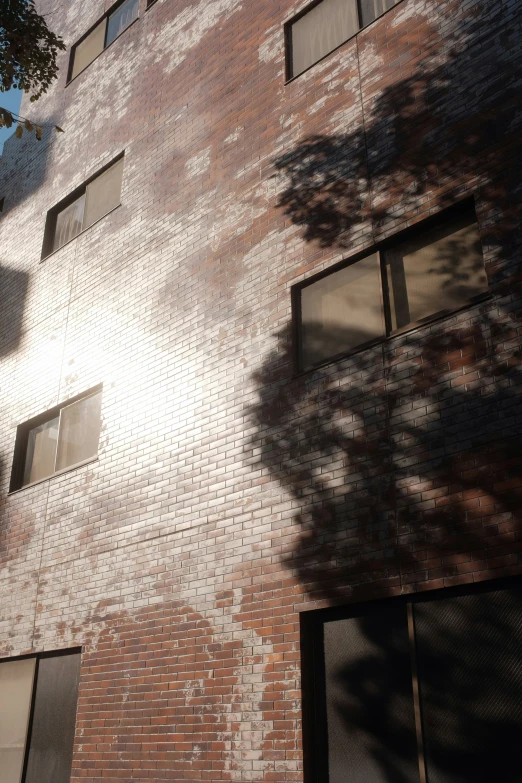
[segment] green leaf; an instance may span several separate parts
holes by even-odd
[[[15,131],[15,135],[18,139],[22,138],[23,132],[23,126],[20,124],[18,124]]]

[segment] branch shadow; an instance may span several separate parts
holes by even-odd
[[[299,376],[294,376],[293,326],[289,322],[276,333],[277,343],[253,377],[258,401],[247,410],[254,429],[251,444],[263,468],[285,488],[297,510],[294,518],[296,537],[282,554],[283,563],[304,587],[309,599],[333,605],[489,578],[521,571],[522,430],[520,318],[516,302],[522,292],[519,268],[521,170],[513,163],[522,156],[517,80],[521,77],[520,57],[500,62],[483,49],[484,36],[501,43],[507,58],[512,33],[504,2],[488,10],[487,30],[466,20],[454,33],[443,58],[428,53],[413,75],[384,88],[371,106],[365,129],[310,136],[273,161],[281,187],[278,205],[307,242],[338,251],[351,249],[361,226],[371,224],[375,237],[391,234],[399,215],[413,222],[428,198],[432,212],[451,206],[480,180],[481,242],[487,250],[489,289],[496,301],[473,306],[466,318],[453,318],[421,332],[397,336]],[[496,593],[465,596],[459,605],[438,602],[445,619],[418,607],[420,672],[430,783],[487,782],[498,778],[513,783],[522,781],[517,756],[521,735],[522,674],[515,653],[522,641],[520,601],[507,617]],[[419,782],[406,757],[407,738],[393,713],[397,652],[390,627],[372,625],[362,616],[357,623],[368,648],[355,662],[341,664],[337,675],[341,693],[336,703],[348,732],[362,731],[376,767],[375,779],[387,783]],[[439,278],[438,291],[462,301],[475,293],[482,260],[463,269],[460,243],[450,241],[426,274]],[[356,346],[366,325],[313,323],[306,323],[314,360],[333,355],[333,345]],[[418,310],[428,307],[430,291],[419,291]],[[330,782],[353,780],[346,768]]]

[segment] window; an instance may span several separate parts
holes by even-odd
[[[0,783],[69,783],[71,771],[80,667],[80,651],[68,651],[60,654],[47,654],[35,657],[0,661]]]
[[[110,12],[72,48],[69,75],[69,81],[73,79],[82,71],[129,26],[139,15],[139,0],[126,0]]]
[[[70,401],[20,426],[17,432],[11,487],[11,491],[43,480],[51,476],[94,459],[97,455],[101,424],[101,405],[102,393],[99,389]]]
[[[4,209],[5,197],[1,197],[3,198],[0,198],[0,213],[3,212]]]
[[[468,205],[455,208],[439,218],[437,223],[407,231],[407,238],[385,245],[382,249],[297,287],[294,301],[297,305],[298,357],[300,368],[305,369],[369,343],[464,306],[487,292],[488,286],[474,209]]]
[[[123,156],[119,159],[78,189],[48,213],[42,258],[57,250],[120,204],[123,169]]]
[[[317,783],[419,783],[427,780],[434,783],[487,783],[500,778],[504,781],[520,781],[520,734],[522,726],[522,668],[519,661],[522,642],[522,589],[519,581],[506,588],[445,589],[408,598],[301,614],[303,683],[303,721],[305,756],[305,780]]]
[[[287,73],[288,79],[297,76],[350,38],[361,28],[369,24],[401,0],[322,0],[306,9],[287,25]]]

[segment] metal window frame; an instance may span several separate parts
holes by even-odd
[[[285,22],[284,23],[285,57],[285,84],[288,84],[302,75],[353,39],[364,29],[380,19],[400,4],[401,0],[378,16],[366,25],[362,24],[363,15],[362,12],[362,0],[355,0],[359,26],[357,31],[340,44],[317,60],[302,71],[297,74],[293,74],[292,51],[292,26],[308,13],[326,0],[313,0],[299,12]]]
[[[80,669],[81,665],[82,647],[75,647],[54,651],[48,651],[40,653],[11,657],[0,658],[0,664],[9,662],[22,660],[35,659],[35,667],[33,679],[29,717],[25,742],[24,753],[24,758],[20,783],[25,783],[30,752],[35,708],[40,659],[62,657],[69,655],[80,655]]]
[[[138,16],[112,41],[107,44],[108,19],[117,11],[119,7],[123,5],[127,0],[116,0],[116,2],[78,39],[71,47],[67,72],[66,85],[67,86],[83,73],[90,65],[102,55],[104,51],[108,48],[128,29],[140,19],[140,3],[138,3]],[[72,75],[76,50],[79,45],[101,24],[105,24],[104,39],[104,46],[101,52],[79,72],[73,78]]]
[[[97,222],[97,221],[89,226],[84,226],[85,208],[82,220],[82,229],[72,238],[58,248],[53,248],[54,242],[58,215],[65,209],[87,192],[87,187],[118,162],[125,157],[125,150],[123,150],[100,169],[86,180],[47,212],[41,256],[40,260],[43,261],[54,253],[64,247]],[[120,193],[120,205],[121,203],[121,191]],[[106,216],[102,215],[99,219]]]
[[[61,411],[83,400],[93,396],[103,391],[103,384],[99,384],[78,395],[27,421],[17,427],[12,470],[9,490],[10,494],[30,487],[74,469],[97,459],[98,453],[87,459],[68,466],[58,471],[56,469],[56,462],[58,454],[58,446],[60,437]],[[30,432],[37,427],[59,416],[57,447],[54,462],[55,471],[48,476],[33,482],[24,483],[25,466]]]
[[[304,611],[299,613],[300,625],[301,672],[302,688],[302,722],[304,765],[304,783],[329,783],[326,682],[324,643],[324,625],[328,622],[367,616],[372,613],[403,606],[406,614],[412,683],[419,776],[420,783],[428,783],[422,710],[418,679],[418,659],[415,629],[414,606],[419,603],[427,603],[464,596],[485,594],[505,590],[522,589],[522,576],[518,575],[491,579],[481,582],[383,598],[328,608]]]
[[[390,296],[386,271],[386,252],[400,246],[405,242],[420,236],[427,231],[450,222],[467,213],[473,216],[480,230],[476,213],[475,199],[472,195],[429,217],[414,224],[368,249],[363,250],[307,279],[296,284],[291,288],[293,352],[293,370],[295,375],[313,371],[317,368],[357,353],[397,335],[410,331],[488,299],[491,295],[489,291],[470,297],[462,307],[451,309],[442,309],[422,319],[410,322],[404,326],[397,329],[392,329],[390,303]],[[379,254],[380,275],[381,279],[380,292],[381,313],[384,320],[384,335],[327,358],[313,365],[304,367],[302,359],[302,319],[301,292],[307,287],[328,276],[375,254]]]

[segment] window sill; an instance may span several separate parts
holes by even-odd
[[[292,374],[292,379],[297,379],[354,356],[364,351],[376,346],[385,344],[397,338],[420,331],[424,328],[432,326],[456,315],[493,299],[493,294],[489,291],[474,298],[458,309],[450,311],[441,311],[420,321],[411,323],[401,329],[395,330],[389,334],[374,339],[357,346],[351,350],[338,354],[310,367],[298,370]]]
[[[58,471],[47,477],[24,485],[23,486],[8,492],[8,496],[14,495],[28,489],[49,481],[52,479],[98,461],[99,459],[98,454],[94,457],[92,457]]]
[[[40,258],[40,263],[42,263],[61,251],[61,250],[69,245],[91,229],[101,221],[121,207],[121,203],[114,207],[112,209],[89,226],[84,229],[58,248],[45,255]]]

